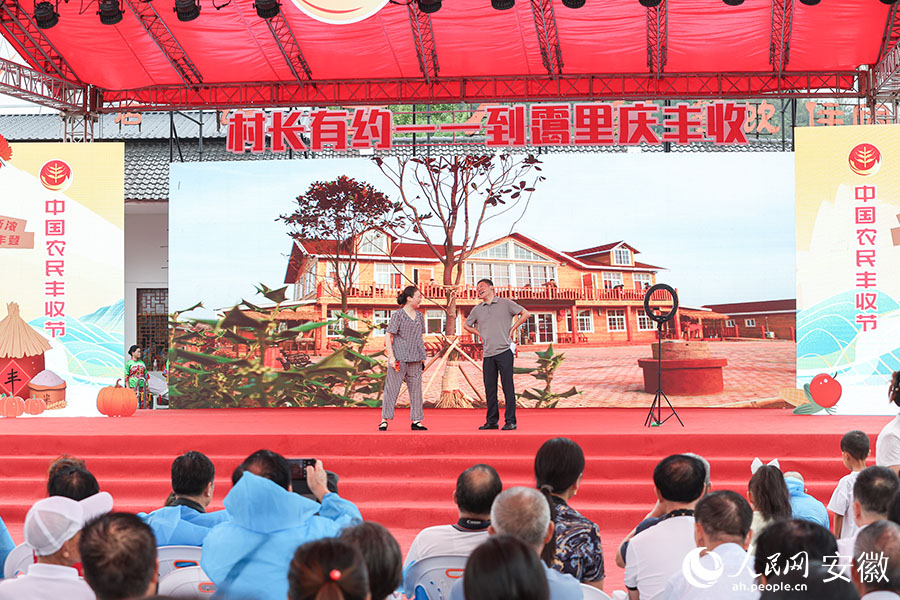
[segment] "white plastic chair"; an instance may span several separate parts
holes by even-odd
[[[413,597],[417,600],[449,600],[451,588],[462,578],[468,556],[462,555],[442,555],[428,557],[416,562],[410,566],[406,576],[406,580],[412,582]]]
[[[583,593],[584,600],[612,600],[611,596],[605,592],[593,586],[584,583],[580,583]]]
[[[201,547],[197,546],[178,545],[158,546],[159,577],[161,579],[173,571],[185,568],[200,566],[201,552]]]
[[[178,568],[160,579],[158,590],[159,595],[165,595],[177,598],[210,598],[216,591],[216,586],[199,566]]]
[[[34,553],[32,548],[23,543],[18,545],[8,554],[3,567],[3,577],[8,579],[17,577],[25,572],[28,566],[35,563]]]

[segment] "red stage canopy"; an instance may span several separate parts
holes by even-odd
[[[281,13],[269,22],[257,16],[252,0],[233,0],[219,10],[205,0],[198,18],[187,23],[177,20],[173,0],[122,0],[124,18],[116,25],[101,25],[95,3],[73,1],[59,5],[59,23],[50,29],[38,29],[34,22],[34,0],[0,0],[0,31],[37,71],[101,89],[100,95],[86,100],[93,107],[132,100],[141,108],[226,107],[505,100],[531,101],[558,98],[744,97],[763,94],[812,95],[821,88],[831,95],[865,95],[868,86],[859,65],[874,65],[895,44],[900,28],[897,6],[871,0],[824,0],[812,7],[793,0],[749,0],[731,7],[718,0],[664,0],[658,8],[646,9],[636,0],[588,0],[581,9],[568,9],[558,0],[518,0],[512,10],[492,10],[490,0],[444,0],[442,9],[429,16],[404,3],[390,3],[372,17],[356,23],[337,25],[316,21],[287,0],[281,4]]]

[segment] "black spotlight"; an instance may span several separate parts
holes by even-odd
[[[56,8],[51,2],[45,1],[40,1],[35,4],[34,19],[37,26],[42,29],[48,29],[53,27],[59,22],[59,15]]]
[[[813,6],[819,4],[820,0],[800,0],[801,3],[808,6]]]
[[[648,8],[652,8],[657,6],[661,4],[662,0],[639,0],[640,4],[644,7]]]
[[[270,19],[276,16],[280,11],[280,4],[275,0],[257,0],[253,5],[259,17],[265,19]]]
[[[577,9],[583,7],[585,4],[585,0],[562,0],[563,5],[568,8],[573,9]]]
[[[174,13],[175,11],[179,21],[187,22],[196,19],[199,15],[201,7],[198,0],[175,0]]]
[[[441,9],[442,4],[442,0],[417,0],[417,5],[419,10],[423,13],[432,14],[430,13],[435,13]]]
[[[491,4],[494,9],[499,10],[507,10],[513,8],[516,0],[491,0]]]
[[[736,6],[740,5],[745,1],[743,0],[723,0],[723,2],[727,5],[732,6]]]
[[[99,0],[99,9],[97,13],[100,17],[101,23],[105,25],[113,25],[122,21],[123,15],[123,11],[118,1],[119,0]]]

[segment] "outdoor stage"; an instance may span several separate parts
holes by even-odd
[[[142,411],[130,418],[3,418],[0,446],[0,479],[3,483],[0,511],[16,542],[22,542],[22,525],[28,506],[45,493],[47,465],[62,452],[83,457],[103,488],[114,496],[117,509],[138,512],[161,507],[170,489],[169,471],[173,457],[192,448],[208,454],[217,465],[215,508],[230,489],[230,473],[245,456],[260,448],[270,448],[289,457],[317,457],[340,476],[340,494],[358,504],[364,517],[388,525],[405,551],[418,529],[456,520],[451,498],[458,473],[479,461],[494,465],[505,486],[533,485],[533,456],[540,445],[550,437],[562,435],[578,440],[588,457],[583,486],[571,504],[601,526],[610,590],[621,586],[623,574],[612,559],[620,539],[653,506],[652,469],[661,456],[679,452],[695,451],[710,460],[713,488],[746,492],[752,457],[779,458],[783,471],[798,470],[805,476],[808,491],[826,504],[838,479],[846,473],[840,461],[839,439],[848,429],[866,430],[873,442],[888,417],[833,416],[799,417],[778,409],[683,409],[678,412],[687,427],[672,419],[659,428],[643,428],[647,409],[519,409],[519,431],[478,431],[484,412],[477,410],[426,410],[427,433],[409,431],[407,410],[399,411],[388,432],[378,432],[378,409],[305,408]]]

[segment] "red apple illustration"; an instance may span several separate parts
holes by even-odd
[[[826,373],[815,375],[810,384],[810,393],[814,402],[824,408],[829,408],[834,406],[840,400],[842,393],[842,386],[833,376]]]

